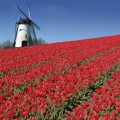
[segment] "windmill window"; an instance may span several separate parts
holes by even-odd
[[[27,34],[26,33],[25,38],[27,38]]]

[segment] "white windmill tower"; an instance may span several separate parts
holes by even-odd
[[[28,46],[32,45],[32,38],[37,41],[36,34],[35,35],[35,31],[34,27],[35,28],[40,30],[39,26],[32,21],[31,18],[29,9],[29,5],[27,3],[27,6],[29,17],[22,11],[18,5],[16,5],[18,10],[26,17],[24,19],[20,17],[19,21],[15,24],[18,25],[15,35],[14,46],[17,47],[21,47]]]

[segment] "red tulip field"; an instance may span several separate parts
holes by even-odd
[[[120,120],[120,36],[119,35],[115,36],[111,36],[84,40],[80,40],[65,42],[49,44],[17,48],[12,49],[0,50],[0,120]]]

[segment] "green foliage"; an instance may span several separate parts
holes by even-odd
[[[0,77],[1,79],[4,75],[1,71],[0,73]]]

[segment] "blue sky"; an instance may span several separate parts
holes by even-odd
[[[0,24],[0,43],[5,41],[9,39],[9,40],[14,41],[15,31],[15,22],[18,21],[19,17],[23,17],[21,13],[16,9],[16,3],[18,3],[21,9],[27,14],[27,10],[26,5],[27,1],[29,2],[31,14],[33,21],[39,25],[41,29],[41,31],[36,30],[37,38],[41,38],[40,37],[49,43],[60,42],[66,41],[83,39],[90,38],[106,36],[117,35],[120,33],[120,0],[0,0],[0,17],[1,15]]]

